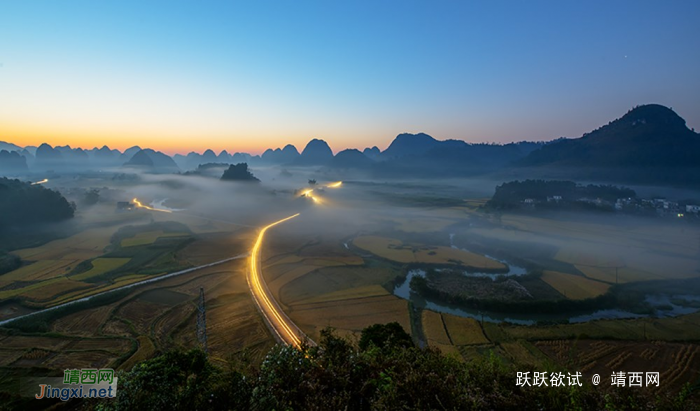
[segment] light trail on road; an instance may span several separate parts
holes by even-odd
[[[137,208],[142,208],[153,211],[163,212],[168,213],[172,213],[172,211],[171,210],[159,209],[144,205],[136,198],[135,198],[131,201],[133,201]]]
[[[43,180],[31,183],[31,185],[38,185],[47,183],[49,180],[45,178],[44,180],[43,178]]]
[[[297,348],[301,348],[302,340],[306,338],[305,334],[295,325],[283,311],[272,295],[262,277],[260,255],[260,250],[266,231],[275,226],[297,217],[298,213],[263,227],[260,231],[252,250],[250,258],[250,267],[248,279],[248,284],[257,306],[270,327],[277,336],[279,340],[285,344],[291,345]],[[310,344],[314,345],[313,341],[307,340]]]

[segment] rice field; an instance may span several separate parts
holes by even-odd
[[[100,325],[107,321],[112,310],[112,306],[103,306],[87,310],[83,310],[60,318],[51,325],[51,331],[59,333],[64,333],[69,335],[88,336],[95,336],[98,334]]]
[[[129,247],[145,245],[152,244],[160,238],[171,237],[177,237],[188,236],[191,234],[184,232],[164,232],[159,230],[157,231],[151,231],[139,233],[133,237],[124,239],[121,242],[121,247]]]
[[[299,304],[305,304],[326,302],[362,298],[380,296],[389,295],[388,291],[379,285],[370,285],[346,289],[345,290],[335,291],[300,300],[295,303]]]
[[[156,350],[155,346],[152,341],[147,335],[141,335],[137,337],[138,345],[137,351],[123,363],[119,368],[123,370],[129,370],[137,363],[141,361],[145,360],[149,358],[154,354]]]
[[[0,276],[0,287],[10,284],[16,281],[33,281],[50,279],[64,275],[71,270],[80,261],[76,260],[62,260],[46,260],[36,261]]]
[[[62,259],[72,253],[80,253],[80,257],[83,259],[93,258],[102,254],[105,247],[110,244],[110,239],[116,228],[110,227],[104,228],[88,229],[64,239],[55,240],[41,246],[37,247],[19,250],[12,252],[25,260],[33,261]]]
[[[354,289],[353,293],[370,293],[378,295],[384,295],[388,294],[381,285],[391,281],[396,274],[392,269],[373,267],[337,266],[339,267],[325,267],[306,274],[284,284],[279,289],[279,302],[288,305],[292,305],[327,294],[332,293],[333,298]]]
[[[544,271],[542,275],[541,279],[554,288],[563,295],[570,299],[578,300],[582,299],[593,298],[606,293],[611,285],[580,276],[553,271]]]
[[[353,244],[358,247],[386,259],[402,263],[454,264],[486,269],[506,269],[504,264],[482,255],[459,249],[441,246],[430,246],[419,244],[405,244],[399,240],[390,238],[375,236],[361,236],[353,239]]]
[[[81,282],[65,278],[60,278],[55,281],[48,281],[38,284],[44,284],[43,286],[34,288],[27,290],[28,287],[22,288],[23,292],[19,296],[32,300],[41,302],[50,300],[56,296],[70,291],[94,287],[94,285]]]
[[[59,353],[42,364],[50,368],[62,370],[70,368],[70,369],[79,368],[107,368],[116,359],[114,355],[100,351],[80,351],[76,352],[65,352]]]
[[[408,263],[415,262],[415,257],[411,248],[404,246],[402,242],[396,239],[376,236],[362,236],[354,238],[352,242],[355,246],[372,253],[383,258],[402,263]]]
[[[360,333],[365,328],[374,324],[381,323],[398,322],[409,333],[411,329],[407,301],[393,296],[378,296],[365,298],[318,303],[294,305],[288,313],[291,319],[308,335],[313,339],[318,339],[322,329],[329,326],[338,330],[340,334]]]
[[[446,329],[454,345],[460,346],[464,345],[487,344],[491,342],[489,340],[484,334],[478,321],[472,318],[460,317],[443,313],[442,316]]]
[[[484,344],[490,343],[485,337],[478,324],[474,319],[458,317],[448,314],[442,314],[428,310],[423,310],[421,317],[423,331],[428,344],[433,347],[439,348],[443,353],[454,355],[462,359],[468,359],[469,357],[462,354],[462,348],[469,345]]]
[[[224,359],[234,353],[239,352],[247,348],[257,356],[262,357],[272,345],[271,335],[248,294],[244,292],[233,294],[225,294],[210,301],[207,311],[208,346],[212,356]]]
[[[681,341],[700,340],[700,312],[676,317],[652,319],[643,318],[637,319],[600,320],[581,323],[529,326],[498,324],[485,322],[484,327],[489,338],[493,342],[507,342],[522,339],[531,341],[585,338],[596,339],[611,339],[641,341],[651,340],[674,341]]]
[[[428,310],[423,310],[421,319],[425,336],[429,345],[453,345],[450,337],[447,333],[441,314],[439,313]]]
[[[63,280],[63,278],[56,278],[32,284],[26,286],[21,288],[11,289],[0,291],[0,300],[11,298],[30,291],[44,287],[49,286],[55,283]]]
[[[535,346],[526,341],[518,341],[516,342],[505,342],[500,344],[506,355],[517,364],[525,364],[533,366],[541,365],[544,354],[539,351]]]
[[[72,279],[77,280],[83,280],[106,273],[107,272],[118,268],[124,265],[129,262],[132,258],[99,258],[92,260],[92,268],[86,272],[71,276]]]

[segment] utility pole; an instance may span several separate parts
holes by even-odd
[[[206,326],[206,311],[204,297],[204,291],[203,287],[200,287],[199,304],[198,302],[197,313],[196,330],[197,338],[204,352],[208,353],[207,341]]]

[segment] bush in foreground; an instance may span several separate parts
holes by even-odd
[[[258,368],[243,372],[233,369],[225,370],[211,364],[204,353],[196,350],[187,352],[174,351],[141,363],[128,372],[119,374],[118,396],[116,400],[106,400],[95,404],[97,409],[193,410],[197,409],[272,410],[457,410],[480,409],[546,410],[631,409],[698,409],[686,390],[677,395],[652,396],[646,389],[593,387],[587,380],[582,387],[516,387],[516,371],[528,371],[527,367],[505,364],[492,355],[478,361],[462,362],[431,348],[421,349],[405,343],[411,339],[396,323],[369,327],[363,331],[361,348],[325,329],[317,347],[296,348],[277,346],[271,350]]]

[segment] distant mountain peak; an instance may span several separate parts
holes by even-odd
[[[656,104],[648,104],[633,108],[621,117],[591,132],[585,134],[580,138],[562,140],[548,144],[532,152],[519,162],[523,166],[543,166],[548,165],[569,167],[573,166],[638,167],[667,167],[700,166],[700,136],[687,128],[685,121],[670,108]]]
[[[424,133],[411,134],[409,133],[402,133],[395,138],[387,149],[383,152],[383,156],[389,158],[395,158],[412,155],[420,155],[438,146],[440,142],[429,135]]]
[[[299,155],[299,153],[297,149],[294,145],[290,144],[287,144],[282,150],[282,152],[287,153],[287,155],[291,154],[297,156]]]
[[[619,121],[631,122],[633,126],[642,126],[647,125],[680,128],[686,128],[686,121],[670,108],[657,104],[648,104],[635,107],[626,113]]]
[[[318,165],[327,163],[333,159],[333,154],[331,149],[325,141],[320,139],[312,139],[306,146],[298,159],[299,163],[310,165]]]
[[[123,165],[127,167],[144,167],[156,172],[173,172],[179,170],[177,165],[171,157],[161,152],[151,149],[143,149],[134,154],[131,159]]]

